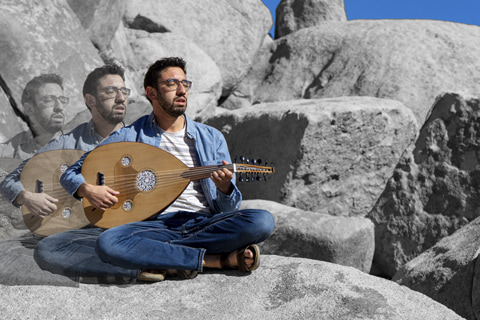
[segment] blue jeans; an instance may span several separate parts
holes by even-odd
[[[95,251],[96,241],[98,237],[104,230],[100,228],[87,228],[67,231],[44,238],[38,244],[34,252],[34,259],[40,267],[53,273],[60,274],[81,282],[89,282],[128,283],[137,277],[138,271],[131,269],[120,268],[104,262],[96,255]]]
[[[202,261],[205,254],[227,253],[244,247],[249,244],[262,242],[270,235],[274,228],[274,220],[271,214],[264,210],[247,209],[229,213],[222,213],[214,215],[188,212],[176,212],[156,215],[149,220],[127,224],[104,231],[98,228],[73,230],[50,236],[40,241],[35,252],[36,261],[44,269],[76,278],[94,276],[101,278],[136,278],[140,269],[171,269],[203,271]]]

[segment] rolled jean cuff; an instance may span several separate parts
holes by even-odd
[[[206,249],[200,248],[199,251],[198,261],[198,265],[197,272],[203,272],[203,262],[206,251]]]

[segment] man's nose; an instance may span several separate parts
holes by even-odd
[[[54,111],[57,112],[61,112],[63,111],[65,107],[63,103],[58,99],[55,99]]]
[[[177,95],[185,95],[188,91],[181,82],[180,82],[177,88]]]
[[[119,89],[116,93],[115,100],[117,102],[123,102],[127,99],[127,95],[126,95],[120,90]]]

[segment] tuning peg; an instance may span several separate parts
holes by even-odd
[[[236,163],[237,163],[237,156],[235,155],[233,162]]]
[[[241,159],[242,165],[244,163],[246,158],[244,157],[246,156],[240,156],[240,161]]]
[[[244,181],[243,174],[241,173],[239,173],[239,179],[238,177],[239,182],[243,182]]]

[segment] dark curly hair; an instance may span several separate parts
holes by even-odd
[[[85,98],[86,94],[95,94],[97,87],[99,79],[107,75],[118,75],[125,81],[124,69],[118,65],[114,64],[108,64],[101,67],[95,69],[89,73],[84,83],[83,90],[83,95]]]
[[[165,69],[169,67],[178,67],[182,69],[185,74],[187,74],[186,69],[186,62],[183,58],[179,57],[169,57],[158,60],[150,66],[145,75],[144,80],[144,87],[145,89],[149,86],[154,88],[158,90],[158,84],[157,82],[161,72]],[[148,96],[147,99],[151,102]]]
[[[39,88],[45,84],[50,83],[58,84],[63,91],[63,81],[62,77],[56,74],[42,74],[36,77],[35,77],[28,82],[25,87],[22,94],[21,101],[22,105],[28,103],[34,104],[36,100],[34,100]]]

